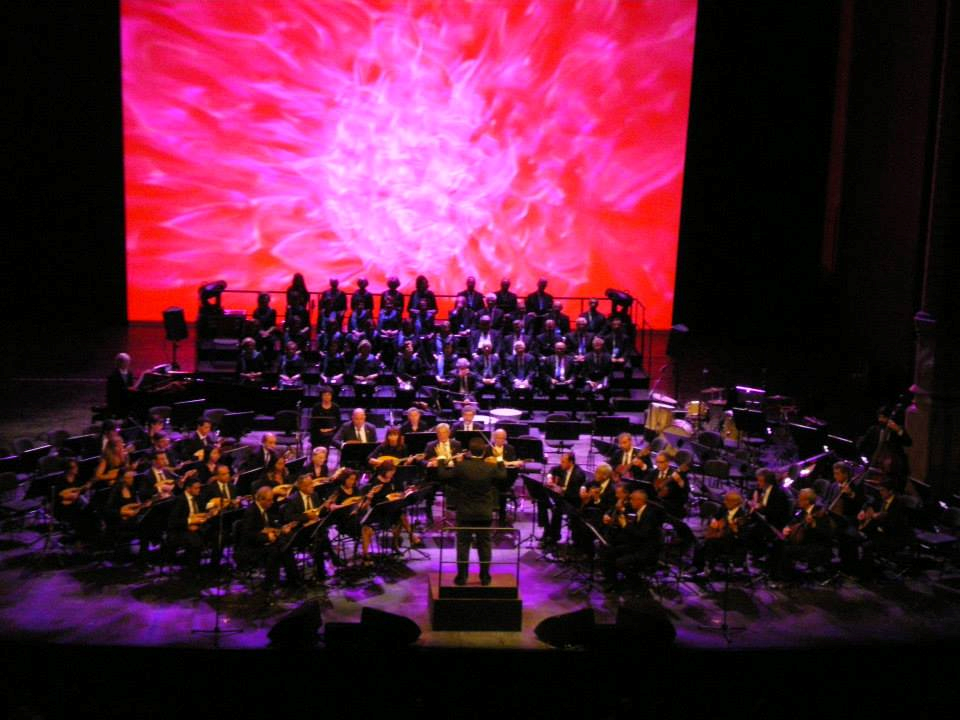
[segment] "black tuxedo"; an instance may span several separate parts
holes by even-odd
[[[656,508],[648,504],[634,517],[630,517],[632,511],[628,512],[626,526],[621,528],[617,523],[612,528],[610,545],[603,550],[601,557],[605,579],[609,581],[615,581],[618,572],[628,573],[635,569],[649,567],[656,563],[662,543],[661,518]]]
[[[518,298],[516,294],[509,290],[500,290],[495,293],[496,297],[496,306],[506,314],[515,315],[518,308]]]
[[[522,357],[514,354],[507,359],[505,370],[510,392],[514,398],[522,395],[533,396],[533,386],[538,379],[539,367],[536,359],[531,353],[524,353]],[[518,389],[513,385],[517,380],[526,381],[532,386],[527,389]]]
[[[553,296],[548,293],[533,292],[525,297],[525,311],[528,313],[533,313],[539,316],[547,314],[552,309],[553,303]]]
[[[456,371],[449,376],[450,384],[449,389],[454,392],[460,393],[473,394],[477,389],[479,382],[478,376],[472,372],[468,372],[465,376],[461,376]]]
[[[186,558],[186,566],[194,571],[198,568],[203,547],[203,536],[201,530],[191,531],[189,527],[189,518],[191,511],[188,494],[184,493],[174,499],[168,520],[167,536],[170,547],[174,549],[184,547]],[[193,499],[194,510],[198,513],[204,512],[205,505],[201,498],[202,494]]]
[[[212,480],[204,486],[201,492],[201,504],[202,508],[206,508],[207,503],[211,500],[217,498],[227,500],[233,500],[239,496],[235,483],[231,482],[226,483],[227,491],[226,496],[222,491],[220,485],[216,480]]]
[[[592,352],[592,342],[593,336],[587,332],[574,331],[568,334],[565,340],[568,353],[572,355],[581,355],[585,356]]]
[[[280,453],[274,449],[268,449],[261,445],[260,447],[249,453],[243,465],[243,470],[246,471],[262,468],[268,468],[274,465]]]
[[[486,528],[491,525],[493,509],[497,506],[499,494],[497,487],[507,476],[506,468],[499,464],[495,465],[487,463],[482,459],[470,456],[459,464],[440,470],[440,478],[447,486],[457,508],[456,522],[459,526]],[[490,576],[491,545],[490,531],[458,530],[457,535],[457,548],[458,578],[467,579],[470,545],[475,541],[477,547],[481,579]]]
[[[606,326],[606,319],[604,315],[598,311],[592,311],[588,310],[579,316],[587,319],[587,330],[594,334],[602,333]]]
[[[545,534],[545,541],[559,542],[563,515],[575,512],[580,505],[580,490],[586,482],[586,476],[582,468],[574,464],[570,471],[569,481],[567,481],[566,472],[559,465],[552,468],[549,473],[554,483],[562,487],[566,484],[566,489],[557,497],[548,521],[545,516],[547,508],[537,509],[542,523],[546,525]]]
[[[466,290],[466,289],[457,293],[457,297],[463,297],[465,301],[465,306],[473,311],[480,311],[484,306],[484,298],[483,294],[476,290]]]
[[[276,505],[272,506],[264,518],[260,506],[253,502],[245,511],[238,525],[237,544],[238,560],[242,563],[252,564],[261,563],[265,565],[266,573],[264,588],[268,589],[275,584],[279,575],[279,565],[284,565],[288,583],[297,584],[301,581],[291,548],[287,547],[288,536],[280,535],[274,543],[270,543],[267,537],[262,531],[267,527],[280,528],[279,512]]]
[[[338,447],[342,446],[344,442],[355,441],[360,441],[360,436],[352,421],[348,421],[341,426],[333,437],[332,443]],[[364,423],[363,428],[366,436],[365,440],[369,443],[373,443],[377,442],[377,432],[375,427],[369,423]]]
[[[186,437],[181,439],[179,446],[179,452],[182,457],[186,459],[195,459],[196,453],[212,445],[212,440],[208,434],[205,438],[201,438],[195,431]]]
[[[761,508],[758,512],[762,512],[767,521],[774,527],[781,531],[787,525],[790,515],[790,501],[786,493],[780,486],[773,485],[765,507]],[[758,491],[761,503],[764,493]]]
[[[647,468],[642,468],[632,465],[626,470],[624,479],[628,480],[632,479],[636,481],[647,480],[650,479],[644,476],[655,471],[652,455],[649,453],[642,458]],[[615,469],[628,463],[627,453],[618,447],[613,452],[609,458],[609,464]],[[633,447],[629,460],[634,460],[641,458],[641,448]]]

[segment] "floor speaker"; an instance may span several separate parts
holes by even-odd
[[[303,603],[280,618],[268,632],[268,637],[273,647],[294,648],[313,647],[319,640],[318,631],[322,624],[322,616],[320,603],[316,600],[310,600]]]

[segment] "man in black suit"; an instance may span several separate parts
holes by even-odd
[[[745,553],[744,542],[744,524],[747,518],[747,514],[741,494],[735,491],[729,491],[724,496],[723,505],[710,520],[704,542],[695,549],[691,565],[699,571],[712,564],[717,557],[730,554],[740,550]]]
[[[584,359],[581,372],[584,383],[583,390],[590,403],[591,409],[596,409],[598,405],[604,407],[609,407],[610,392],[609,383],[613,367],[610,356],[604,349],[604,340],[600,337],[593,337],[591,345],[591,350]]]
[[[366,422],[366,417],[365,410],[361,408],[357,408],[352,411],[351,420],[340,427],[332,439],[332,443],[339,448],[346,442],[352,442],[373,443],[377,442],[377,436],[376,429],[373,425]]]
[[[553,307],[553,297],[546,292],[547,280],[543,278],[538,280],[536,291],[528,295],[525,299],[525,312],[533,313],[536,317],[538,328],[543,319]]]
[[[278,581],[280,564],[284,567],[288,585],[297,586],[302,582],[292,551],[288,546],[288,536],[290,531],[281,526],[274,504],[272,489],[268,487],[262,487],[256,493],[255,500],[245,512],[239,526],[237,553],[239,562],[250,564],[262,563],[265,567],[266,573],[263,589],[270,590]]]
[[[565,335],[569,334],[571,331],[571,324],[569,316],[563,312],[563,304],[555,301],[550,312],[550,317],[553,319],[558,330]]]
[[[594,298],[589,301],[589,309],[579,317],[585,318],[587,322],[587,331],[595,335],[603,333],[606,327],[606,317],[598,310],[599,300]]]
[[[617,583],[618,573],[626,574],[637,568],[651,567],[658,558],[662,542],[661,519],[656,509],[648,504],[647,492],[635,489],[630,495],[630,506],[632,513],[616,513],[606,516],[604,522],[611,527],[611,543],[601,552],[601,559],[605,581],[609,587]]]
[[[196,431],[181,439],[179,449],[179,455],[183,458],[189,460],[195,459],[198,460],[202,459],[202,452],[213,444],[213,438],[211,437],[212,425],[210,421],[200,417],[197,423]]]
[[[594,542],[594,536],[585,525],[590,524],[595,529],[601,528],[603,516],[613,507],[616,501],[616,486],[613,476],[613,468],[606,462],[598,464],[594,472],[594,478],[586,482],[580,489],[580,495],[579,516],[571,527],[571,533],[574,544],[587,558],[593,557],[595,551]]]
[[[560,539],[563,516],[576,512],[581,503],[580,496],[580,491],[586,480],[585,472],[575,462],[575,457],[573,451],[567,451],[561,454],[559,464],[550,470],[545,485],[550,490],[556,494],[555,505],[545,530],[543,540],[545,544],[556,544]]]
[[[251,451],[248,455],[244,463],[243,468],[245,471],[271,467],[275,462],[280,453],[277,447],[277,439],[274,433],[266,432],[262,437],[260,448],[256,451]]]
[[[501,331],[492,328],[492,321],[490,316],[485,314],[480,317],[477,323],[477,327],[472,332],[470,338],[470,353],[475,356],[479,355],[481,346],[488,343],[492,348],[494,354],[499,355],[500,351]]]
[[[556,343],[564,341],[564,336],[556,327],[555,321],[551,318],[548,318],[543,325],[543,331],[536,335],[536,347],[533,351],[540,356],[545,358],[554,354]]]
[[[514,353],[507,359],[505,371],[506,379],[511,397],[515,400],[524,399],[532,399],[535,385],[538,377],[538,364],[534,356],[526,351],[526,345],[521,339],[514,343]]]
[[[592,348],[593,335],[587,329],[587,320],[582,316],[576,320],[576,326],[573,332],[569,333],[566,338],[567,345],[575,360],[579,364],[583,364]]]
[[[766,554],[769,544],[775,537],[771,527],[780,530],[787,524],[790,516],[790,501],[786,494],[779,485],[779,481],[775,472],[768,468],[760,468],[756,472],[757,487],[753,494],[751,505],[751,511],[761,517],[766,523],[761,522],[754,525],[750,537],[751,546],[755,554],[760,555]]]
[[[107,379],[106,403],[109,414],[113,417],[126,418],[130,409],[130,392],[135,389],[136,384],[130,368],[131,357],[125,353],[119,353],[115,359],[115,367]]]
[[[476,391],[477,398],[486,397],[492,397],[498,405],[502,397],[502,388],[500,383],[501,369],[500,358],[494,353],[491,345],[483,343],[480,347],[480,355],[474,361],[472,370],[479,377],[479,384]]]
[[[481,584],[489,585],[491,581],[490,562],[492,557],[490,532],[486,528],[491,528],[493,510],[497,506],[498,496],[497,484],[506,478],[507,472],[502,463],[492,464],[484,461],[485,441],[476,437],[470,441],[468,456],[461,462],[440,471],[441,480],[445,482],[451,495],[456,498],[456,522],[459,527],[478,528],[477,530],[457,530],[457,562],[458,570],[454,580],[454,584],[461,585],[467,583],[470,546],[475,542],[479,559]]]
[[[553,355],[545,360],[542,366],[542,383],[553,405],[558,396],[562,396],[572,403],[577,398],[579,378],[578,372],[572,360],[567,354],[566,344],[562,342],[556,342]],[[576,418],[576,408],[572,405],[573,412],[572,417]]]
[[[310,546],[314,560],[314,575],[317,580],[326,580],[325,556],[329,555],[334,564],[338,563],[339,559],[332,550],[326,526],[316,529],[316,522],[325,501],[314,490],[314,483],[311,475],[302,475],[297,481],[297,491],[290,494],[283,508],[283,524],[294,522],[306,527],[301,530],[298,538],[294,540],[290,549],[294,550]]]
[[[465,358],[457,358],[455,365],[455,371],[450,377],[450,381],[449,388],[452,392],[461,394],[466,398],[475,399],[475,392],[479,383],[479,379],[477,375],[470,370],[470,362]]]
[[[610,464],[614,469],[619,469],[621,478],[630,484],[630,489],[640,489],[638,483],[645,481],[644,475],[654,470],[654,463],[650,456],[650,447],[639,448],[634,445],[632,434],[623,431],[617,438],[617,448],[611,455],[609,459]],[[651,490],[652,486],[652,481],[648,481],[645,489]]]
[[[183,494],[176,497],[168,519],[167,537],[170,548],[175,551],[179,548],[183,548],[185,552],[185,568],[193,572],[199,569],[203,544],[202,524],[190,523],[191,517],[204,513],[204,507],[201,501],[201,490],[202,486],[199,479],[194,476],[185,481]]]
[[[516,294],[510,291],[511,281],[506,278],[502,278],[500,285],[500,290],[495,293],[497,307],[504,313],[505,318],[516,319],[518,312],[518,299]]]
[[[867,540],[864,550],[864,563],[871,561],[875,552],[888,552],[903,548],[910,535],[909,515],[906,507],[895,490],[893,482],[887,478],[878,485],[880,500],[879,511],[869,506],[858,514],[857,519]]]
[[[213,475],[208,483],[203,488],[201,492],[201,504],[204,509],[215,499],[221,507],[220,513],[224,516],[211,519],[206,532],[211,544],[212,552],[211,565],[215,567],[220,563],[224,544],[229,540],[228,535],[239,511],[233,501],[237,500],[238,494],[229,465],[220,462],[216,467]],[[223,532],[222,537],[220,531],[222,522]]]
[[[466,289],[458,292],[457,297],[464,299],[465,306],[470,310],[475,312],[480,311],[484,304],[483,296],[480,292],[476,290],[476,282],[475,278],[471,276],[466,279]]]
[[[515,448],[508,443],[506,430],[496,428],[491,435],[491,445],[486,449],[485,458],[493,458],[499,463],[503,463],[507,470],[507,476],[502,484],[498,485],[499,500],[498,505],[498,519],[502,527],[507,525],[506,514],[506,503],[508,494],[518,475],[518,468],[522,466],[518,461]]]
[[[424,455],[424,462],[428,470],[428,479],[437,479],[439,470],[451,464],[452,458],[461,452],[461,443],[455,439],[450,439],[451,430],[449,425],[445,423],[439,423],[435,428],[437,439],[426,444]],[[424,493],[426,522],[432,525],[434,521],[433,508],[436,492],[435,488]]]
[[[461,418],[453,424],[453,432],[464,431],[482,430],[482,423],[475,420],[476,412],[476,407],[470,404],[465,404],[462,409]]]

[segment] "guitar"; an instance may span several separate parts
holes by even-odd
[[[418,454],[412,454],[402,458],[388,455],[382,455],[376,458],[372,458],[369,462],[378,466],[385,463],[390,462],[395,466],[407,465],[413,462],[422,460],[426,457],[424,453],[420,453]]]
[[[726,517],[711,520],[711,521],[705,533],[705,539],[722,539],[732,535],[737,537],[749,518],[747,514],[741,514],[730,523]]]

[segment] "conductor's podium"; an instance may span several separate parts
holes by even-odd
[[[453,574],[444,574],[441,586],[439,573],[430,573],[429,578],[429,605],[432,629],[436,631],[520,631],[522,622],[522,604],[515,574],[493,572],[491,585],[483,586],[474,572],[463,586],[453,585]]]

